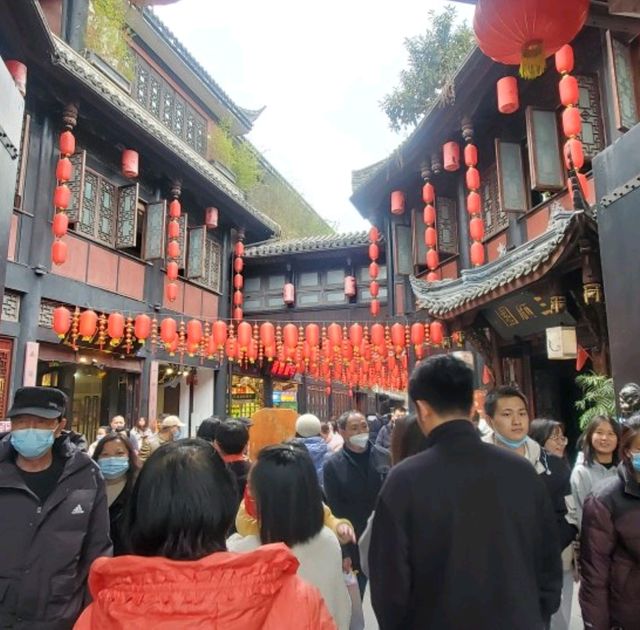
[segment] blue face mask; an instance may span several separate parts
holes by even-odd
[[[98,459],[98,464],[105,479],[115,479],[125,474],[129,468],[129,458],[124,456],[116,456],[112,457],[106,457]]]
[[[525,444],[527,440],[527,435],[520,440],[510,440],[506,438],[496,431],[494,431],[495,436],[497,440],[509,448],[513,449],[517,449],[521,447]]]
[[[27,459],[34,459],[42,456],[51,448],[54,442],[54,432],[50,429],[44,429],[29,428],[25,429],[12,430],[10,441],[15,450],[22,456]]]
[[[633,468],[636,472],[640,472],[640,453],[632,453],[631,463]]]

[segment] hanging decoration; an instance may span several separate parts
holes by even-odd
[[[13,79],[16,87],[23,98],[26,96],[27,78],[27,66],[22,62],[15,60],[5,60],[4,62],[6,67]]]
[[[67,260],[67,243],[63,240],[68,231],[69,223],[67,212],[71,202],[71,190],[68,184],[73,175],[73,168],[70,158],[76,150],[75,138],[72,132],[77,123],[77,105],[67,105],[63,113],[63,129],[59,138],[59,156],[55,171],[56,185],[53,198],[54,212],[52,227],[54,239],[51,250],[51,260],[54,265],[63,265]]]
[[[371,297],[370,312],[373,317],[377,317],[380,312],[380,303],[378,298],[379,294],[379,285],[377,279],[379,275],[379,266],[377,261],[380,253],[378,243],[380,239],[380,234],[377,226],[372,226],[369,231],[368,235],[369,239],[369,259],[370,257],[369,273],[370,281],[369,290]]]
[[[562,114],[562,126],[566,141],[564,147],[564,154],[565,166],[570,174],[568,188],[572,190],[571,174],[574,169],[582,192],[585,197],[587,193],[587,180],[585,175],[579,171],[584,167],[585,160],[583,148],[580,137],[582,129],[582,123],[580,110],[577,106],[579,102],[579,86],[576,78],[571,74],[574,68],[574,57],[573,48],[567,44],[558,51],[555,56],[556,69],[562,75],[559,85],[560,101],[565,108]]]
[[[214,207],[207,207],[205,210],[205,225],[207,229],[214,229],[218,227],[219,216],[219,212],[218,208]]]
[[[431,181],[433,172],[429,166],[423,166],[421,172],[424,182],[422,194],[424,203],[423,218],[425,226],[424,240],[427,249],[426,254],[426,265],[429,271],[426,278],[427,282],[434,282],[439,280],[439,276],[437,272],[440,262],[437,247],[436,212],[436,201],[435,188]]]
[[[134,179],[138,177],[139,171],[139,154],[134,150],[130,149],[126,149],[122,151],[121,163],[123,176],[129,179]]]
[[[478,0],[473,21],[473,27],[480,49],[493,60],[508,65],[520,65],[520,76],[526,79],[534,79],[544,72],[546,58],[552,55],[575,37],[585,24],[589,8],[589,0]]]
[[[243,310],[242,308],[244,300],[242,289],[243,285],[243,281],[244,255],[245,251],[244,244],[244,230],[238,231],[238,239],[234,248],[234,282],[233,305],[233,320],[240,321],[243,317]]]
[[[395,215],[401,215],[404,213],[406,200],[404,191],[396,190],[391,193],[391,213]]]
[[[445,171],[452,172],[459,170],[460,166],[460,148],[457,142],[453,141],[443,144],[443,163]]]
[[[166,298],[170,303],[176,300],[178,293],[177,279],[179,270],[180,248],[179,240],[180,232],[180,219],[182,212],[181,203],[179,199],[181,195],[181,182],[174,182],[171,189],[170,194],[171,200],[169,204],[169,219],[167,229],[167,256],[166,271],[167,275],[166,292]]]
[[[507,76],[498,80],[497,85],[497,93],[498,109],[501,114],[511,114],[515,112],[519,109],[519,98],[517,78],[513,76]]]
[[[464,120],[462,129],[463,137],[466,143],[464,154],[465,164],[467,168],[466,177],[466,186],[468,190],[467,201],[467,210],[469,217],[469,228],[471,240],[470,253],[471,264],[475,267],[483,265],[485,261],[485,248],[483,242],[485,232],[482,214],[481,199],[479,191],[480,187],[480,177],[478,169],[478,153],[477,148],[473,142],[473,128],[470,121]]]

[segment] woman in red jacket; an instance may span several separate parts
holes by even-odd
[[[250,553],[235,554],[226,551],[225,538],[234,517],[237,503],[233,481],[223,462],[209,444],[197,438],[168,443],[152,454],[139,476],[132,494],[126,523],[130,547],[134,555],[102,559],[93,563],[88,583],[94,601],[84,612],[75,626],[76,630],[98,629],[121,630],[132,628],[136,630],[174,628],[187,629],[280,630],[291,628],[302,630],[335,630],[335,626],[317,589],[303,582],[297,575],[298,561],[284,544],[266,545]]]
[[[582,582],[580,592],[580,601],[585,627],[595,630],[632,630],[639,627],[640,621],[640,415],[635,415],[626,423],[620,445],[620,456],[622,461],[618,468],[618,475],[600,482],[585,501],[583,514],[581,546]]]

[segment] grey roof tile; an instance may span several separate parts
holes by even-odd
[[[365,247],[369,245],[368,231],[355,232],[306,237],[297,239],[277,240],[275,239],[245,247],[245,254],[246,258],[253,258],[277,256],[287,254],[293,254],[317,251],[326,251],[334,249],[346,249],[356,247]]]

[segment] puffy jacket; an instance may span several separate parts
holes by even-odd
[[[615,466],[608,468],[596,461],[590,465],[583,460],[576,463],[570,477],[572,493],[576,509],[578,525],[580,526],[582,519],[583,506],[586,498],[591,492],[595,486],[603,480],[608,478],[617,476],[617,470]]]
[[[15,453],[8,436],[0,441],[0,521],[3,534],[0,538],[0,628],[39,630],[69,630],[87,602],[86,582],[91,563],[99,556],[110,555],[112,550],[109,535],[109,517],[104,483],[97,464],[72,444],[67,434],[54,441],[54,455],[65,460],[64,467],[55,489],[42,505],[38,497],[29,490],[15,464]]]
[[[322,486],[323,480],[323,470],[326,463],[333,454],[328,445],[321,436],[312,436],[314,437],[300,438],[295,439],[297,442],[305,446],[313,462],[319,481]]]
[[[584,502],[581,542],[581,557],[582,581],[579,596],[585,628],[596,630],[608,630],[615,628],[634,630],[640,626],[640,486],[622,463],[615,477],[609,478],[597,485]]]
[[[91,568],[89,585],[94,601],[84,612],[74,627],[75,630],[177,630],[287,630],[335,630],[335,626],[317,589],[307,584],[296,575],[299,563],[284,544],[272,544],[248,553],[218,552],[196,561],[176,561],[158,557],[123,556],[111,559],[98,559]]]

